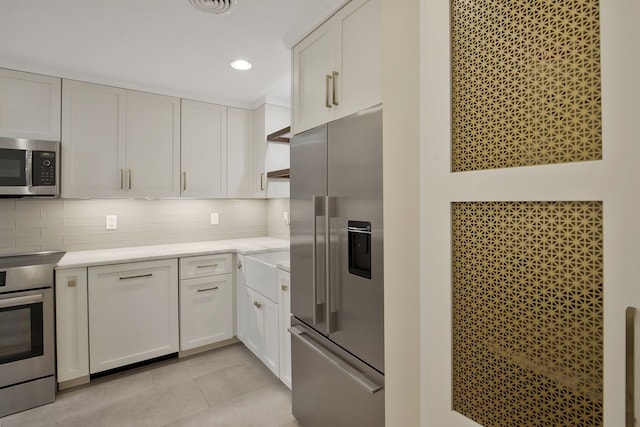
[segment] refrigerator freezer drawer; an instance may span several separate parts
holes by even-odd
[[[370,427],[384,426],[384,376],[314,331],[301,324],[296,324],[290,330],[292,337],[292,396],[293,414],[301,425],[306,427],[347,426],[351,427],[364,426]]]

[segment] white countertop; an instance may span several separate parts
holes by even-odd
[[[287,262],[281,262],[276,265],[277,268],[280,269],[290,272],[290,261],[285,261]]]
[[[105,265],[128,262],[132,262],[171,258],[233,252],[235,253],[248,254],[289,249],[289,241],[270,237],[249,238],[170,244],[109,249],[67,252],[57,265],[56,269],[67,269],[83,267]]]

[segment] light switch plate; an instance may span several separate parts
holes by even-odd
[[[218,225],[219,223],[219,214],[217,213],[211,213],[211,225]]]
[[[106,218],[106,229],[109,230],[113,230],[117,229],[117,215],[107,215]]]

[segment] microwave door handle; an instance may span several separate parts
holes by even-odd
[[[0,300],[0,308],[7,308],[21,306],[43,302],[43,297],[40,293],[36,295],[33,295],[18,297],[11,298]]]
[[[26,150],[25,167],[25,171],[26,185],[29,187],[33,186],[33,163],[32,154],[33,152],[29,150]]]

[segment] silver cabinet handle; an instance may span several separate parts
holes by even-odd
[[[77,280],[74,276],[74,278],[69,278],[67,282],[68,287],[75,287],[77,282]]]
[[[298,327],[292,327],[287,330],[291,333],[291,336],[298,340],[304,345],[313,351],[355,382],[370,394],[374,394],[382,389],[382,387],[372,381],[346,362],[319,346],[309,339],[302,336],[308,333]]]
[[[36,295],[32,295],[28,296],[17,297],[0,300],[0,308],[4,308],[21,306],[30,304],[39,303],[43,302],[43,297],[40,293]]]
[[[636,307],[627,307],[625,313],[626,332],[625,337],[625,374],[626,378],[625,385],[625,416],[626,420],[625,425],[627,427],[633,427],[636,425],[634,404],[635,396],[635,386],[634,382],[635,370],[634,362],[635,354],[635,321]]]
[[[214,267],[214,268],[218,266],[217,262],[216,264],[201,265],[197,265],[196,268],[205,268]]]
[[[237,264],[237,268],[240,269],[242,268],[242,262],[238,261]]]
[[[332,75],[328,74],[325,77],[325,106],[328,108],[332,108],[332,106],[329,100],[329,92],[330,80],[332,79]]]
[[[151,273],[147,274],[139,275],[120,277],[119,280],[126,280],[140,278],[145,278],[152,277],[153,274]]]
[[[216,290],[220,287],[216,286],[215,287],[199,289],[198,288],[197,292],[204,292],[214,290]]]
[[[128,189],[131,190],[132,188],[132,171],[130,168],[128,171]]]
[[[256,308],[261,309],[263,305],[263,304],[258,301],[254,301],[253,303],[255,307],[258,307]]]
[[[260,175],[260,189],[261,191],[265,190],[264,179],[265,175],[266,174],[262,173]]]
[[[333,71],[332,76],[333,74],[332,91],[332,99],[333,105],[338,106],[339,104],[337,100],[336,93],[337,78],[339,74],[337,71]]]
[[[186,191],[187,189],[187,183],[186,172],[183,172],[183,191]]]
[[[124,170],[122,169],[120,169],[120,184],[121,190],[124,190]]]
[[[281,287],[282,291],[286,291],[288,290],[288,286],[283,284],[282,286],[281,284]]]

